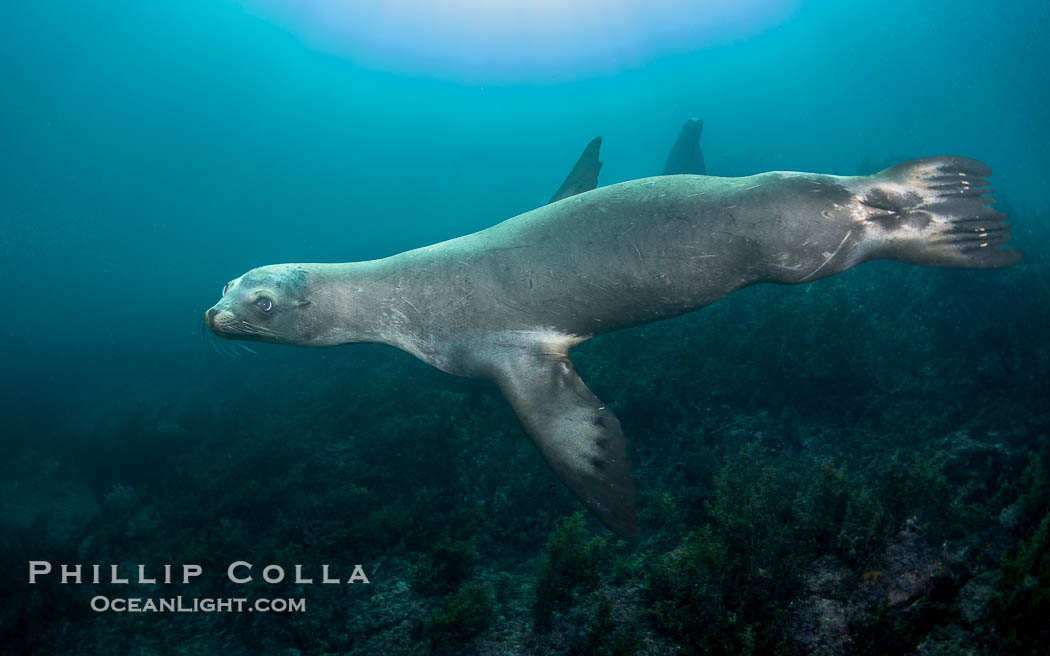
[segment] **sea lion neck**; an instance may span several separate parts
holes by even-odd
[[[393,277],[390,258],[379,260],[339,263],[312,263],[299,265],[309,274],[311,280],[308,300],[310,304],[307,331],[311,334],[310,345],[327,346],[365,342],[386,344],[400,347],[401,337],[396,325],[390,321],[391,314],[399,311],[404,299],[398,288],[398,281]]]

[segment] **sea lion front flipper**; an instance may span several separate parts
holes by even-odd
[[[577,194],[596,189],[598,176],[602,163],[599,159],[599,152],[602,140],[600,136],[594,138],[586,147],[573,168],[556,193],[549,202],[549,204]]]
[[[529,349],[515,354],[499,366],[493,377],[516,413],[524,429],[556,475],[599,520],[616,533],[631,538],[638,537],[639,529],[634,506],[635,490],[625,452],[626,443],[618,419],[585,385],[565,353],[540,352]]]

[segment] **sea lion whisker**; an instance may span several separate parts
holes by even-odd
[[[249,332],[253,334],[265,336],[271,336],[276,337],[277,333],[265,327],[242,320],[239,320],[237,325],[245,332]]]

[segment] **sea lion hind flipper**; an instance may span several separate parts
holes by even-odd
[[[626,443],[618,419],[585,385],[566,354],[527,350],[515,354],[499,365],[493,377],[516,413],[524,429],[556,475],[603,524],[622,537],[635,538],[640,534],[634,506],[635,489],[625,451]]]
[[[879,225],[886,236],[886,245],[881,255],[902,261],[927,266],[963,268],[998,268],[1010,266],[1020,259],[1021,253],[1016,250],[997,248],[1010,240],[1007,216],[989,207],[994,203],[986,178],[991,174],[989,167],[976,160],[952,156],[938,156],[908,161],[885,170],[871,177],[874,182],[859,199],[868,209],[868,220]]]
[[[592,190],[597,188],[598,176],[602,163],[598,158],[602,140],[600,136],[594,138],[585,148],[571,171],[548,204],[570,197],[577,194]]]

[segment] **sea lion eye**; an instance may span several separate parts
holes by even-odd
[[[222,292],[222,296],[225,296],[228,290],[229,285],[228,283],[223,287]]]
[[[270,299],[266,297],[259,297],[255,302],[256,305],[265,312],[269,312],[272,308],[273,305]]]

